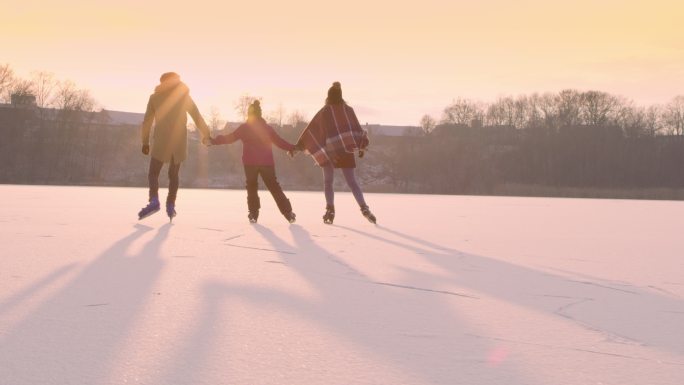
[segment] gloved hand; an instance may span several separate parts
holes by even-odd
[[[145,155],[149,155],[150,149],[149,144],[143,144],[142,147],[142,153]]]
[[[359,158],[363,158],[365,154],[365,150],[361,149],[358,152],[358,154]]]

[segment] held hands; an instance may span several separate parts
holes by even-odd
[[[142,147],[142,153],[145,155],[149,155],[150,149],[149,144],[143,144]]]
[[[303,151],[303,146],[296,144],[293,150],[291,150],[287,151],[288,156],[292,159],[299,153]]]

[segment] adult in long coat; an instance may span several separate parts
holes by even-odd
[[[179,172],[181,163],[187,158],[187,114],[191,116],[202,137],[202,142],[206,144],[210,141],[210,131],[189,93],[189,88],[180,80],[180,76],[173,72],[167,72],[161,76],[160,83],[149,98],[142,126],[142,152],[146,155],[150,154],[150,137],[152,132],[152,149],[148,175],[149,189],[149,204],[138,213],[140,219],[159,211],[160,205],[158,196],[159,184],[158,180],[163,165],[168,162],[169,189],[166,204],[167,213],[171,219],[176,215],[175,204],[179,183]]]

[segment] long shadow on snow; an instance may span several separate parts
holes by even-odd
[[[109,375],[119,352],[145,303],[150,297],[153,285],[162,270],[163,264],[158,251],[170,232],[171,225],[166,223],[144,247],[139,255],[128,255],[127,251],[131,244],[152,228],[136,224],[133,232],[115,243],[101,254],[81,272],[33,311],[18,325],[0,335],[0,378],[11,379],[13,385],[26,385],[55,383],[92,384],[110,383]]]
[[[46,275],[46,276],[10,297],[0,303],[0,315],[9,311],[13,308],[35,295],[49,285],[58,280],[76,267],[77,263],[73,263],[61,267]]]
[[[360,355],[357,365],[365,366],[367,356],[383,363],[392,370],[408,373],[422,383],[461,383],[464,372],[475,373],[481,383],[495,383],[503,377],[511,383],[534,383],[531,378],[520,379],[522,375],[509,365],[493,366],[486,360],[495,347],[489,343],[462,334],[470,325],[456,319],[451,309],[461,301],[472,301],[476,299],[407,290],[376,283],[317,244],[306,230],[297,225],[289,225],[295,244],[289,244],[265,227],[257,224],[252,227],[276,249],[285,266],[291,268],[317,291],[320,300],[306,300],[279,290],[247,285],[229,285],[218,282],[207,283],[203,289],[204,296],[196,325],[191,328],[193,332],[178,346],[175,357],[170,360],[159,382],[167,385],[174,384],[207,383],[205,363],[220,358],[210,354],[222,348],[218,339],[222,325],[227,325],[229,315],[222,315],[226,301],[231,298],[240,298],[270,309],[274,309],[310,319],[324,331],[341,337],[365,353]],[[225,382],[232,383],[229,369],[224,368],[228,373]],[[345,373],[338,373],[341,384],[345,381]],[[316,365],[318,359],[314,356],[308,364]],[[259,357],[242,357],[243,360],[258,360]],[[264,383],[273,382],[253,374]],[[222,362],[228,361],[227,357],[220,357]],[[334,351],[337,346],[330,346],[329,350]],[[233,347],[232,352],[238,353],[238,349]],[[411,306],[405,306],[410,299]]]
[[[317,302],[300,304],[296,311],[316,318],[317,322],[331,332],[341,336],[362,350],[414,375],[429,383],[456,383],[462,380],[464,371],[477,371],[482,383],[506,377],[514,383],[516,379],[522,375],[509,366],[491,367],[486,359],[494,347],[487,343],[473,340],[463,335],[463,331],[473,326],[454,317],[453,307],[458,306],[459,301],[472,301],[477,299],[456,293],[415,291],[413,287],[376,282],[316,243],[305,229],[293,224],[290,228],[298,255],[280,253],[282,260],[317,290],[322,298]],[[264,226],[256,226],[257,231],[278,250],[288,249],[292,247]],[[407,299],[413,299],[410,306],[406,306]],[[522,382],[531,383],[531,379],[527,378]]]
[[[602,333],[611,341],[648,346],[680,354],[684,354],[684,336],[681,332],[681,313],[684,309],[684,301],[679,298],[668,297],[633,286],[616,285],[596,279],[566,277],[520,266],[497,259],[468,254],[385,227],[377,226],[379,230],[404,240],[400,241],[336,224],[338,228],[417,253],[430,262],[448,272],[448,277],[429,276],[435,284],[452,285],[490,295],[540,312],[558,316],[570,320],[587,329]],[[555,304],[551,303],[553,298],[559,301]],[[421,245],[415,246],[403,241]],[[426,281],[425,276],[420,281]]]

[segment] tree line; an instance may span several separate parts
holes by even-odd
[[[644,106],[638,105],[631,100],[617,95],[595,90],[585,91],[567,89],[556,93],[550,93],[500,97],[492,103],[485,103],[464,98],[455,99],[451,104],[444,108],[440,123],[444,124],[478,126],[509,126],[517,129],[538,128],[558,129],[572,126],[619,127],[626,137],[635,137],[665,135],[684,135],[684,95],[676,96],[669,103]],[[436,118],[426,115],[421,118],[420,125],[426,134],[436,127]]]
[[[0,69],[0,102],[10,103],[12,97],[19,98],[30,97],[35,98],[35,104],[42,109],[48,109],[53,108],[57,110],[66,112],[73,111],[79,111],[90,112],[95,110],[97,103],[88,89],[78,87],[72,80],[60,80],[53,73],[45,71],[33,71],[28,79],[18,77],[9,64],[1,64]]]
[[[618,196],[620,191],[682,190],[684,186],[684,97],[678,96],[663,105],[639,106],[627,99],[599,91],[564,90],[556,93],[502,97],[490,103],[458,98],[445,107],[439,120],[426,114],[420,121],[421,135],[387,136],[371,135],[371,149],[359,164],[358,176],[368,191],[414,193],[534,195],[578,195],[577,190],[594,191],[583,195]],[[34,95],[37,104],[32,108],[0,108],[0,163],[0,183],[117,185],[122,186],[146,186],[146,158],[139,154],[140,127],[136,125],[119,125],[111,123],[106,110],[95,111],[96,103],[87,91],[45,73],[34,73],[29,80],[18,80],[7,66],[0,66],[0,96],[8,101],[11,95]],[[244,187],[240,145],[205,148],[191,134],[188,161],[183,164],[182,184],[189,187]],[[275,149],[279,178],[286,189],[321,189],[321,172],[306,155],[291,160]],[[289,112],[280,104],[264,116],[283,137],[294,143],[307,122],[306,115],[296,110]],[[229,131],[235,126],[224,122],[217,108],[213,107],[205,117],[213,132]],[[246,106],[259,97],[244,94],[233,105],[238,116],[246,114]],[[638,197],[661,198],[648,192]]]
[[[600,91],[563,90],[553,93],[501,97],[491,103],[483,103],[467,99],[456,99],[444,109],[440,121],[426,114],[420,121],[423,135],[411,143],[401,143],[400,156],[395,156],[394,179],[400,190],[420,192],[502,194],[514,193],[544,195],[552,188],[562,193],[574,189],[632,190],[657,189],[681,189],[684,185],[684,174],[680,171],[684,163],[684,96],[677,96],[664,105],[640,106],[625,98]]]

